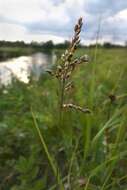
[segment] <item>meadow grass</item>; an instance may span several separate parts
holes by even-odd
[[[90,58],[88,64],[82,64],[73,70],[67,65],[65,59],[61,66],[64,73],[60,74],[59,59],[53,70],[42,75],[38,82],[32,80],[28,85],[22,83],[14,79],[13,86],[7,87],[8,93],[3,93],[4,87],[1,88],[0,95],[1,119],[0,126],[1,134],[0,143],[5,148],[1,149],[1,159],[0,170],[5,172],[1,174],[1,188],[15,190],[54,190],[68,190],[127,190],[127,135],[126,130],[127,116],[127,87],[126,83],[127,79],[127,64],[126,48],[113,48],[109,49],[103,48],[98,48],[96,54],[96,62],[95,59],[95,48],[85,49],[80,48],[75,51],[74,59],[69,60],[69,65],[76,57],[80,58],[83,54],[88,54]],[[71,81],[75,84],[65,94],[66,85]],[[10,180],[6,181],[7,175],[14,172]],[[68,71],[71,72],[66,81],[62,80],[67,76]],[[84,108],[91,111],[87,114],[83,112]],[[70,48],[65,56],[70,55]],[[65,66],[67,66],[67,73],[66,71]]]
[[[71,80],[76,82],[74,89],[71,89],[70,94],[65,97],[65,88],[73,68],[69,70],[71,64],[74,60],[72,62],[73,50],[73,39],[71,47],[64,55],[64,60],[62,64],[57,66],[56,73],[50,73],[57,78],[56,79],[60,80],[60,89],[57,90],[60,91],[60,97],[60,109],[57,115],[60,114],[60,123],[56,124],[56,125],[61,127],[57,129],[61,138],[60,144],[62,141],[65,156],[67,160],[64,160],[64,165],[66,162],[66,170],[65,172],[68,179],[65,183],[65,189],[99,189],[106,189],[112,181],[118,177],[119,179],[120,170],[124,170],[122,176],[126,175],[126,170],[122,169],[121,162],[126,162],[127,150],[119,148],[119,144],[126,142],[126,102],[126,93],[122,96],[122,89],[121,83],[124,77],[125,77],[126,67],[125,63],[123,59],[126,49],[112,49],[96,48],[89,51],[91,59],[88,66],[82,64],[81,69],[76,69],[76,75],[71,77]],[[64,101],[68,101],[77,102],[83,106],[81,108],[77,107],[73,104],[64,104]],[[87,105],[91,109],[90,114],[84,115],[83,107]],[[120,184],[113,184],[111,189],[120,189]],[[61,110],[63,105],[66,108],[74,108],[74,110]],[[85,53],[81,49],[77,53],[79,61],[80,59],[80,53]],[[120,102],[118,97],[124,97]],[[119,138],[123,135],[122,142]],[[69,71],[69,77],[66,77]],[[71,54],[71,58],[67,57]],[[123,56],[121,60],[119,56]],[[79,114],[79,110],[83,112]],[[61,118],[62,113],[62,120]]]

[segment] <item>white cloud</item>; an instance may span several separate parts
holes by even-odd
[[[105,36],[108,32],[113,42],[116,42],[120,44],[124,44],[125,42],[126,40],[127,42],[127,9],[123,9],[125,10],[122,10],[112,16],[111,16],[104,20],[106,21],[104,23],[106,27],[104,27],[105,32],[104,33]]]
[[[92,34],[96,32],[98,25],[98,15],[103,13],[102,38],[105,39],[113,40],[114,31],[118,31],[118,34],[122,35],[120,28],[127,28],[127,2],[124,0],[117,1],[115,0],[108,0],[104,1],[100,0],[0,0],[0,39],[9,40],[19,40],[32,41],[30,40],[45,41],[51,39],[57,42],[62,41],[64,35],[66,39],[71,33],[73,26],[75,22],[78,17],[83,16],[86,27],[83,28],[83,31],[85,31],[85,38],[87,41],[91,40]],[[121,40],[124,41],[124,39]]]
[[[127,9],[123,9],[125,10],[120,11],[116,16],[123,20],[124,21],[126,21],[127,23]]]
[[[113,22],[115,23],[118,22],[116,23],[121,22],[122,22],[126,23],[127,26],[127,10],[127,9],[125,9],[112,16],[107,19],[108,22],[113,23]]]
[[[64,23],[65,22],[68,20],[68,17],[66,13],[64,4],[60,4],[60,6],[55,6],[52,2],[51,0],[46,0],[48,1],[42,0],[3,0],[5,1],[0,1],[0,14],[11,19],[15,20],[16,22],[23,23],[39,21],[40,20],[44,22],[53,21],[53,20],[57,22],[57,21],[60,22],[62,18]]]
[[[0,26],[0,38],[3,39],[12,40],[20,38],[22,38],[24,34],[26,31],[26,29],[24,27],[14,24],[1,23]]]
[[[31,42],[33,39],[33,41],[37,41],[41,42],[42,41],[46,41],[50,39],[56,42],[57,43],[62,42],[65,40],[61,37],[55,36],[56,35],[42,34],[36,34],[28,33],[28,32],[25,27],[14,24],[1,23],[0,26],[0,39],[2,40],[6,40],[11,41],[20,40],[20,41],[22,40],[27,42]]]
[[[40,7],[39,9],[40,3],[39,4],[38,0],[30,0],[32,1],[26,0],[28,1],[24,0],[3,0],[5,1],[0,1],[0,14],[4,15],[9,18],[19,22],[33,21],[39,18],[40,16]]]

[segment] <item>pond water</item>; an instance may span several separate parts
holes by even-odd
[[[23,83],[27,83],[29,82],[29,78],[31,74],[32,73],[36,80],[37,79],[38,79],[42,72],[46,70],[47,68],[51,67],[51,65],[55,63],[56,59],[56,55],[53,53],[49,54],[43,53],[35,53],[37,54],[33,54],[30,56],[23,56],[16,58],[12,58],[8,60],[0,62],[0,84],[2,84],[6,85],[11,83],[12,79],[12,77],[15,77],[21,81],[25,82]]]

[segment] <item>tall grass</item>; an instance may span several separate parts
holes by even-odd
[[[85,98],[90,109],[75,104],[74,91],[74,78],[72,74],[79,64],[88,62],[87,55],[75,58],[74,54],[80,41],[80,34],[82,26],[82,19],[80,18],[74,29],[74,36],[71,41],[69,49],[62,55],[60,62],[53,71],[48,71],[49,74],[56,79],[58,87],[58,107],[56,114],[58,114],[58,129],[61,140],[63,151],[67,159],[62,162],[67,166],[64,172],[61,170],[62,177],[64,178],[64,185],[60,188],[77,190],[81,189],[88,190],[94,190],[99,189],[103,190],[110,189],[114,190],[119,189],[119,186],[126,185],[126,183],[121,184],[121,179],[126,178],[126,171],[122,167],[119,175],[119,167],[121,167],[121,162],[125,162],[127,154],[126,150],[121,148],[122,144],[126,143],[125,139],[126,121],[126,105],[124,100],[120,102],[114,93],[114,89],[118,87],[123,75],[123,71],[121,71],[119,77],[115,76],[118,82],[112,81],[110,86],[103,84],[107,81],[100,80],[104,76],[100,73],[100,64],[97,59],[98,46],[96,44],[94,59],[90,67],[91,69],[88,73],[82,74],[87,78],[83,79],[80,75],[82,72],[79,68],[79,76],[78,83],[82,80],[88,80],[88,86],[89,91],[86,97],[83,95],[80,88],[81,97],[80,102],[82,98]],[[47,156],[55,175],[56,172],[49,152],[46,147]],[[102,70],[105,74],[110,71],[111,68],[103,65]],[[99,88],[107,88],[104,97]],[[99,26],[97,37],[99,37],[100,28]],[[114,179],[119,181],[119,185],[114,180]],[[107,75],[109,81],[111,76]],[[44,150],[46,145],[43,142]],[[91,75],[89,79],[86,75]],[[75,127],[75,118],[77,122]],[[84,71],[87,66],[83,67]],[[59,155],[59,156],[61,160],[61,155]],[[57,186],[53,187],[57,189]]]

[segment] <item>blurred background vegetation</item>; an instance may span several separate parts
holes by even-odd
[[[78,190],[82,189],[93,190],[127,190],[127,132],[127,87],[126,83],[127,79],[127,47],[119,46],[108,43],[92,45],[88,47],[80,45],[75,57],[77,57],[85,53],[91,58],[89,64],[83,65],[76,70],[72,78],[75,82],[75,87],[67,97],[68,101],[75,102],[80,105],[86,106],[92,110],[92,114],[88,115],[71,110],[65,111],[64,115],[63,128],[59,130],[58,87],[57,80],[53,78],[44,70],[36,81],[32,72],[29,78],[29,82],[25,83],[12,76],[11,84],[5,85],[1,82],[0,87],[0,190],[41,190],[62,189],[53,173],[45,151],[39,139],[35,124],[39,127],[51,157],[52,157],[54,165],[60,173],[60,180],[64,185],[64,189],[69,189]],[[59,57],[68,46],[68,41],[62,44],[55,44],[51,41],[44,43],[33,42],[29,44],[22,42],[14,42],[0,41],[0,58],[2,62],[13,57],[18,57],[23,55],[27,56],[39,52],[47,53],[54,51],[57,58],[54,65],[49,64],[53,69],[59,62]],[[32,115],[33,111],[34,119]]]

